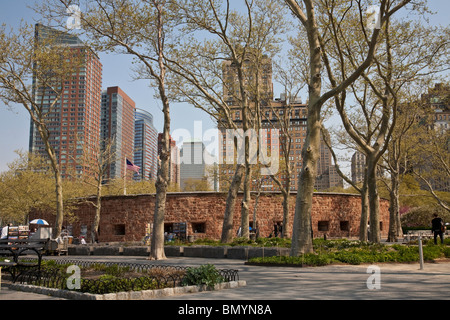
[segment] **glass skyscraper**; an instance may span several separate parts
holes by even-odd
[[[134,153],[134,164],[141,168],[139,174],[135,173],[134,175],[134,179],[139,181],[144,180],[156,180],[158,164],[158,133],[153,124],[153,115],[146,111],[141,109],[136,109],[135,118],[135,131],[134,142],[135,146]]]
[[[126,173],[125,162],[125,158],[133,162],[134,150],[134,128],[135,102],[122,90],[117,86],[108,88],[102,93],[101,122],[101,138],[102,150],[107,143],[111,144],[111,152],[116,160],[111,162],[108,177],[110,179],[118,179],[123,178]]]

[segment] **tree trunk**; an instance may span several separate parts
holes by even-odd
[[[242,232],[241,237],[245,237],[245,238],[249,239],[249,208],[251,200],[251,175],[252,169],[250,164],[246,161],[244,181],[243,192],[243,199],[241,209],[241,228]]]
[[[363,187],[361,189],[361,213],[360,226],[360,230],[359,237],[360,241],[368,241],[368,230],[369,208],[369,199],[368,195],[367,178],[365,178]]]
[[[91,243],[94,243],[98,241],[98,232],[100,219],[101,209],[101,202],[102,190],[101,179],[99,179],[99,183],[97,186],[97,196],[96,194],[97,200],[96,198],[95,215],[94,220],[92,225],[91,236]]]
[[[320,154],[321,118],[320,114],[323,103],[320,99],[321,95],[322,82],[321,73],[322,71],[321,48],[316,20],[312,2],[305,2],[307,14],[307,19],[304,23],[308,35],[310,72],[308,85],[309,95],[307,126],[307,134],[304,146],[302,152],[303,166],[299,176],[299,186],[296,199],[295,213],[293,231],[291,250],[291,256],[297,256],[300,254],[313,252],[312,235],[312,226],[311,217],[314,188],[317,172],[317,167]]]
[[[159,260],[166,259],[164,248],[164,220],[166,204],[166,197],[169,178],[170,147],[170,138],[169,134],[170,128],[170,122],[169,105],[166,99],[162,99],[166,101],[163,108],[164,116],[164,125],[162,146],[162,150],[160,156],[160,166],[155,185],[156,189],[155,202],[153,226],[150,255],[149,259],[154,260]]]
[[[53,240],[54,239],[58,238],[61,234],[64,216],[64,209],[63,192],[62,179],[58,163],[55,152],[53,148],[49,142],[49,137],[48,133],[47,128],[36,119],[32,115],[32,119],[37,127],[38,131],[43,142],[53,170],[55,181],[56,207],[56,211],[55,224],[52,233]]]
[[[159,3],[154,3],[158,12],[157,17],[157,42],[156,47],[158,55],[158,59],[159,75],[153,74],[153,76],[157,81],[159,94],[162,104],[162,109],[164,118],[163,127],[163,134],[162,149],[160,155],[160,166],[155,184],[156,189],[153,228],[149,260],[161,260],[166,259],[164,248],[164,218],[165,214],[167,190],[169,181],[169,167],[171,159],[170,134],[170,107],[168,97],[166,93],[166,68],[164,62],[164,34],[163,27],[164,23],[163,18],[163,6],[164,2]]]
[[[369,154],[367,163],[368,163],[367,173],[368,187],[369,206],[370,214],[370,228],[369,241],[376,243],[381,243],[380,226],[379,198],[377,186],[376,172],[377,160],[374,156]]]
[[[64,215],[63,204],[63,193],[62,180],[61,175],[59,169],[56,169],[55,173],[56,189],[56,200],[57,198],[56,207],[56,215],[55,224],[52,237],[55,239],[59,237],[61,233],[62,229]]]
[[[230,243],[233,239],[233,222],[235,205],[237,196],[242,180],[244,172],[245,167],[241,164],[237,164],[234,176],[232,182],[228,191],[228,195],[227,197],[223,223],[221,241],[223,243]]]
[[[260,183],[258,190],[258,192],[255,198],[253,210],[253,229],[255,233],[255,235],[258,235],[259,232],[257,224],[257,209],[259,200],[261,193],[261,184],[263,183]]]
[[[150,257],[151,260],[159,260],[166,259],[164,248],[164,217],[165,213],[166,197],[167,181],[162,177],[157,177],[156,188],[155,205],[153,225],[151,244]],[[165,164],[161,163],[161,167],[168,166]]]
[[[312,223],[311,219],[312,205],[317,166],[317,162],[320,149],[320,129],[318,130],[308,130],[307,140],[309,138],[310,142],[306,144],[306,149],[303,153],[303,167],[299,177],[299,188],[297,193],[295,211],[291,251],[291,256],[297,256],[301,254],[313,252],[312,235]]]
[[[297,194],[296,201],[292,240],[291,251],[291,256],[297,256],[301,254],[313,252],[312,236],[312,221],[311,217],[314,188],[317,172],[317,166],[320,154],[320,137],[321,133],[320,114],[320,106],[314,104],[319,94],[317,85],[316,90],[310,89],[310,106],[308,114],[308,126],[306,142],[302,152],[303,166],[299,178],[299,186]],[[320,77],[316,80],[320,82]]]
[[[164,248],[164,220],[166,204],[166,199],[169,176],[170,146],[170,140],[169,131],[170,121],[168,107],[168,103],[164,109],[165,123],[163,133],[162,150],[160,156],[160,164],[155,185],[156,189],[154,214],[152,235],[151,242],[151,247],[149,259],[154,260],[161,260],[166,259]]]
[[[281,237],[284,238],[289,238],[290,233],[289,232],[290,228],[289,227],[290,222],[289,219],[289,211],[290,183],[289,184],[290,179],[288,179],[288,183],[287,183],[285,192],[283,192],[283,204],[282,202],[283,208],[283,224]]]
[[[399,177],[397,172],[391,172],[391,180],[390,201],[390,205],[389,209],[390,217],[389,227],[388,242],[397,242],[400,235],[402,235],[402,231],[400,218],[399,211]]]

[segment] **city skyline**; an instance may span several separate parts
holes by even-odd
[[[149,81],[133,79],[132,58],[125,55],[104,54],[100,52],[98,55],[103,66],[102,89],[118,86],[134,100],[139,108],[152,114],[154,118],[154,125],[158,132],[162,132],[163,115],[161,102],[154,96],[155,90],[149,87]],[[19,104],[10,111],[0,100],[0,134],[2,138],[0,142],[0,172],[8,170],[7,164],[17,159],[17,154],[13,151],[18,150],[27,151],[29,146],[30,117],[27,111]],[[194,121],[202,121],[204,131],[216,127],[215,122],[204,112],[186,104],[171,103],[171,112],[172,116],[171,131],[181,128],[194,132]],[[30,25],[38,22],[38,16],[26,5],[32,5],[33,1],[25,0],[19,0],[0,5],[0,22],[16,29],[20,24],[21,18]]]
[[[162,120],[161,103],[153,97],[154,92],[144,80],[134,81],[131,69],[131,58],[124,55],[110,55],[99,53],[100,60],[103,65],[103,78],[102,89],[118,85],[136,101],[136,105],[153,115],[155,126],[158,132],[162,131]],[[13,150],[28,150],[29,140],[29,116],[22,106],[16,106],[11,112],[0,102],[0,133],[2,137],[0,144],[1,151],[0,156],[0,172],[7,170],[7,164],[18,157]],[[194,121],[201,121],[204,132],[211,128],[216,128],[216,123],[205,113],[187,104],[171,103],[171,110],[172,117],[171,132],[183,128],[194,133]],[[1,5],[0,20],[8,26],[16,28],[19,24],[21,19],[31,24],[35,24],[37,15],[25,5],[32,5],[32,1],[20,0]],[[429,5],[432,10],[438,12],[432,20],[432,24],[447,23],[445,13],[450,8],[450,4],[444,0],[434,0]],[[276,92],[275,96],[281,93]]]

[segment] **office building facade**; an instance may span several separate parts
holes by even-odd
[[[117,86],[108,88],[102,93],[101,116],[101,142],[103,147],[107,144],[111,144],[111,152],[114,156],[115,160],[111,162],[108,174],[108,179],[119,179],[124,177],[126,173],[125,159],[132,161],[134,160],[134,146],[135,106],[135,102],[122,90]]]
[[[202,187],[204,189],[213,190],[214,186],[214,183],[208,171],[209,167],[208,158],[210,156],[206,149],[202,141],[188,141],[183,143],[180,152],[180,184],[181,190],[185,190],[188,183],[198,182],[199,183],[205,183]]]

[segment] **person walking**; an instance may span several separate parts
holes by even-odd
[[[443,221],[442,218],[439,217],[437,213],[436,212],[433,216],[435,217],[432,219],[432,231],[434,235],[434,243],[437,244],[437,236],[439,236],[441,241],[441,244],[443,244],[444,240],[444,236],[445,226]]]

